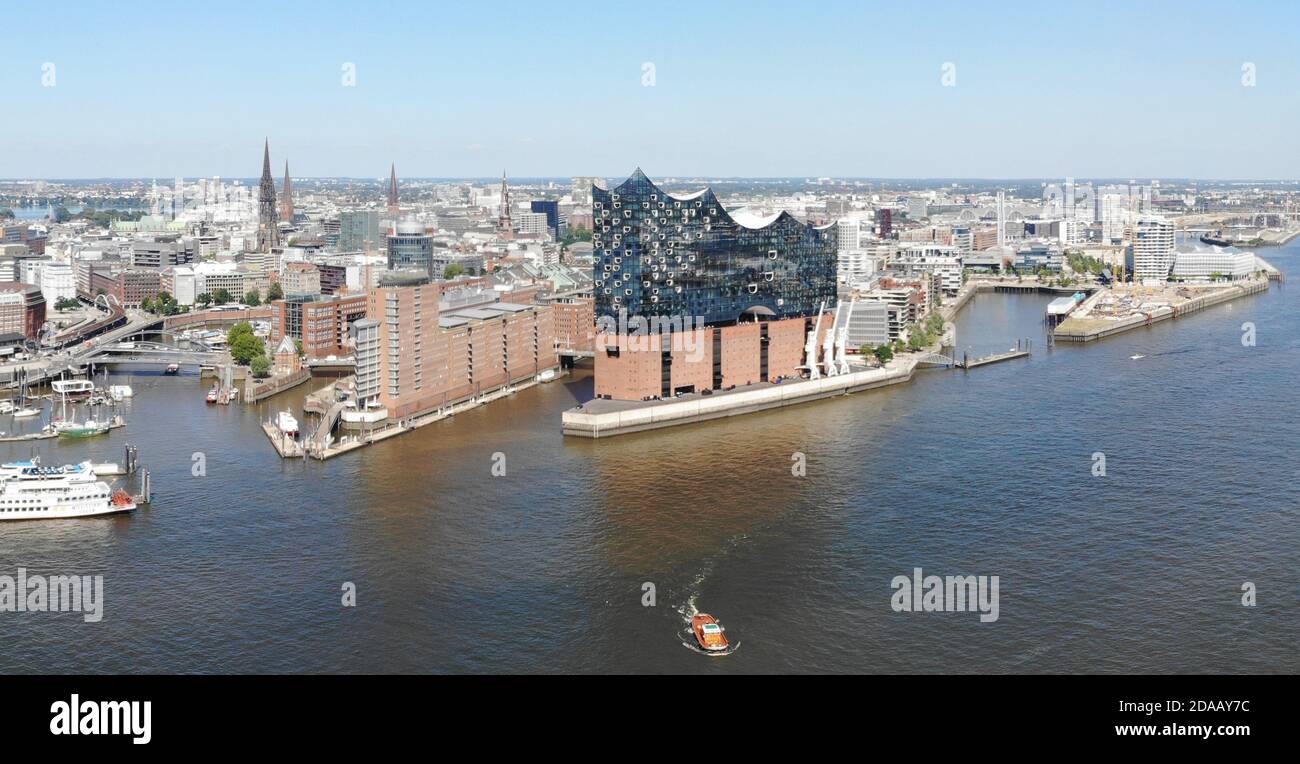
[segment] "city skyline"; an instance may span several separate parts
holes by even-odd
[[[342,4],[264,8],[236,3],[248,13],[166,7],[168,23],[196,34],[145,33],[142,20],[160,16],[162,5],[127,14],[97,7],[15,8],[13,26],[38,31],[17,37],[4,53],[0,81],[18,114],[0,177],[64,179],[213,176],[249,177],[248,148],[269,134],[303,177],[375,177],[394,161],[409,178],[487,178],[506,166],[514,177],[619,176],[630,163],[655,168],[659,177],[1047,178],[1063,176],[1267,180],[1300,178],[1300,157],[1290,151],[1287,130],[1300,111],[1286,95],[1300,87],[1300,62],[1291,40],[1298,10],[1282,3],[1258,3],[1248,12],[1211,5],[1162,3],[1140,9],[1065,9],[1049,18],[1029,4],[977,9],[942,3],[923,20],[903,8],[829,3],[810,10],[765,3],[715,14],[693,14],[689,6],[597,12],[509,5],[485,9],[400,7],[364,15]],[[147,56],[122,51],[131,42],[149,45]],[[698,130],[676,129],[687,118]]]

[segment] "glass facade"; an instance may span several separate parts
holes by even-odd
[[[757,229],[736,221],[725,211],[710,189],[686,196],[672,196],[659,189],[638,169],[627,181],[611,191],[593,187],[593,235],[596,316],[658,316],[700,319],[710,326],[734,323],[747,311],[770,319],[815,315],[824,300],[829,307],[836,301],[836,238],[833,226],[815,229],[784,213]]]
[[[442,275],[433,273],[433,252],[432,237],[426,234],[402,233],[399,228],[399,233],[387,237],[388,268],[395,270],[420,270],[434,277]]]
[[[347,210],[340,213],[338,241],[337,247],[341,251],[349,252],[356,251],[376,251],[384,240],[380,233],[378,212],[374,210]]]

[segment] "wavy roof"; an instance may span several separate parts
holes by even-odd
[[[812,230],[821,231],[827,230],[834,225],[834,221],[825,226],[812,226],[797,219],[787,211],[783,210],[772,215],[762,216],[742,208],[735,214],[729,213],[709,186],[698,191],[681,195],[675,195],[664,190],[654,182],[638,167],[627,179],[609,192],[616,192],[635,181],[643,180],[659,193],[674,201],[688,201],[703,200],[717,205],[720,217],[748,230],[761,230],[781,224],[785,220]]]

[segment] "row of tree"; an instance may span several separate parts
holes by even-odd
[[[905,343],[901,339],[875,347],[865,344],[860,347],[859,351],[862,356],[874,355],[881,364],[888,363],[898,353],[905,351],[917,352],[939,340],[943,333],[946,323],[940,314],[935,312],[922,322],[914,323],[907,328],[908,339]]]
[[[171,315],[185,311],[169,292],[163,291],[155,299],[145,298],[141,303],[141,308],[146,311],[161,315]],[[205,309],[213,305],[219,306],[234,303],[235,297],[223,287],[195,296],[195,307]],[[249,290],[243,297],[242,304],[255,307],[262,305],[262,299],[258,290]],[[283,290],[276,282],[269,287],[266,302],[283,298]],[[61,304],[65,301],[61,300],[55,304],[57,309],[66,309]],[[67,308],[76,307],[79,303],[74,299]]]

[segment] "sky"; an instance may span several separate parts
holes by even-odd
[[[484,177],[625,176],[638,166],[652,176],[759,177],[1030,178],[1057,177],[1259,179],[1300,179],[1300,2],[1054,2],[651,2],[247,2],[216,3],[20,3],[7,8],[0,66],[4,129],[0,130],[0,178],[257,176],[263,139],[269,138],[277,175],[287,158],[294,177],[383,177],[394,162],[401,177]]]

